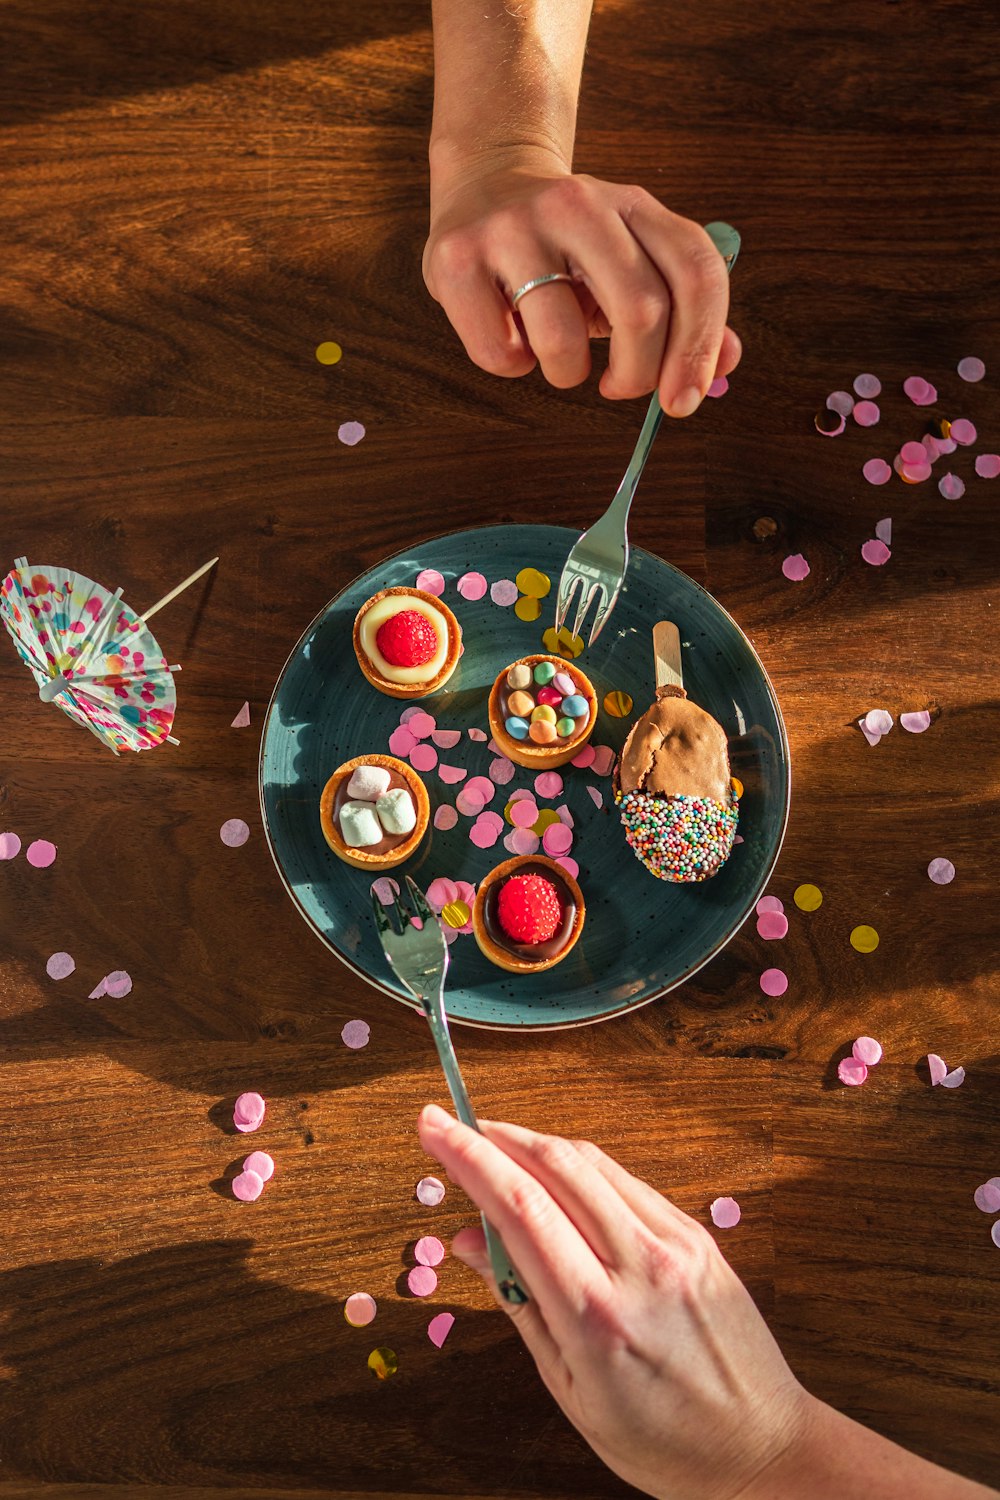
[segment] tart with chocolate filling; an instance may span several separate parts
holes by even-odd
[[[492,737],[503,754],[519,765],[537,770],[559,767],[573,759],[584,746],[595,728],[598,704],[595,691],[589,679],[574,663],[534,654],[515,662],[496,677],[489,698],[488,714]]]
[[[429,797],[420,777],[409,765],[391,756],[376,754],[354,758],[340,766],[327,781],[320,799],[320,822],[327,844],[340,859],[355,867],[376,872],[398,866],[415,852],[429,824]]]
[[[403,587],[394,587],[377,592],[360,609],[354,622],[353,645],[361,670],[371,684],[386,695],[402,699],[418,699],[435,692],[447,682],[457,665],[461,649],[461,629],[452,611],[436,597],[419,589]]]
[[[581,934],[585,917],[584,899],[577,881],[552,859],[537,855],[511,859],[493,869],[479,885],[472,915],[474,935],[481,950],[490,961],[508,971],[520,974],[538,973],[559,963],[571,951]]]

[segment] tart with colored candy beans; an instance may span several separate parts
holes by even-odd
[[[439,598],[416,588],[394,587],[376,592],[360,609],[354,622],[353,643],[360,668],[369,682],[386,695],[401,699],[418,699],[434,693],[449,680],[461,654],[461,630],[455,615]]]
[[[374,872],[397,867],[415,852],[428,827],[430,811],[428,793],[419,775],[407,763],[388,755],[374,754],[353,758],[339,767],[326,783],[320,799],[320,822],[325,839],[337,857],[354,867]]]
[[[519,765],[536,770],[555,768],[572,760],[584,746],[595,728],[598,704],[591,680],[573,663],[534,654],[516,661],[498,675],[491,690],[488,709],[491,734],[502,753]]]
[[[494,868],[479,885],[472,914],[474,937],[485,956],[497,966],[516,974],[537,973],[555,966],[572,950],[582,931],[585,918],[585,903],[579,884],[564,868],[545,856],[535,855],[509,860]]]

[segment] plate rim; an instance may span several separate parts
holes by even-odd
[[[702,959],[661,989],[598,1014],[559,1022],[496,1022],[457,1016],[446,1009],[449,1023],[491,1032],[515,1033],[560,1031],[594,1025],[633,1012],[668,995],[699,972],[730,943],[749,918],[776,867],[787,831],[791,810],[792,762],[786,726],[774,684],[751,640],[729,611],[696,579],[646,547],[632,547],[678,575],[701,593],[722,613],[742,639],[758,665],[775,713],[786,776],[783,815],[774,853],[745,912]],[[306,638],[345,594],[373,571],[425,545],[475,532],[510,529],[512,522],[494,522],[486,525],[455,528],[412,542],[355,575],[312,617],[292,646],[278,674],[263,720],[258,751],[258,796],[265,839],[279,878],[299,915],[328,951],[369,987],[423,1016],[423,1006],[370,975],[332,943],[304,908],[288,882],[272,838],[265,801],[264,780],[264,758],[269,725],[283,681]],[[574,528],[538,523],[552,530],[564,529],[575,537]],[[529,529],[537,523],[512,523]]]

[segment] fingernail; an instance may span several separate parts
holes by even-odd
[[[702,394],[698,388],[690,386],[679,393],[672,403],[669,410],[671,415],[678,418],[684,418],[690,416],[698,408],[702,401]]]
[[[433,1130],[442,1133],[451,1129],[455,1122],[452,1116],[439,1106],[431,1104],[425,1107],[422,1113],[422,1123]]]

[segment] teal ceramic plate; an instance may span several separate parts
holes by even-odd
[[[573,856],[588,908],[583,935],[569,956],[555,968],[531,977],[516,977],[489,964],[471,936],[460,935],[452,946],[445,1005],[454,1019],[486,1027],[547,1028],[592,1022],[630,1010],[681,984],[725,946],[752,910],[774,866],[786,827],[790,789],[788,747],[781,713],[766,672],[746,636],[721,606],[689,577],[649,553],[636,549],[615,612],[596,644],[579,659],[602,700],[607,690],[622,689],[634,699],[635,713],[624,721],[600,712],[592,743],[620,749],[632,720],[654,697],[651,625],[662,618],[679,624],[688,694],[721,722],[730,737],[732,771],[745,784],[738,827],[742,840],[718,876],[697,886],[672,885],[650,876],[627,847],[611,795],[611,781],[570,766],[563,768],[564,794],[544,807],[567,803],[575,820]],[[260,754],[260,794],[265,830],[276,865],[293,900],[313,930],[344,963],[386,994],[411,1004],[385,962],[370,912],[369,881],[363,873],[340,862],[326,846],[317,814],[321,789],[338,764],[361,754],[384,752],[407,704],[378,693],[360,674],[352,647],[352,621],[363,602],[380,588],[413,584],[422,569],[436,569],[447,580],[443,597],[463,627],[465,652],[445,689],[418,704],[436,718],[439,729],[462,729],[462,743],[440,753],[445,763],[467,767],[469,775],[486,775],[494,755],[466,735],[470,726],[487,729],[486,700],[493,679],[512,659],[542,650],[541,631],[553,621],[555,586],[577,531],[547,526],[493,526],[445,535],[388,559],[346,587],[305,630],[280,675],[267,713]],[[411,874],[424,888],[436,877],[477,881],[508,856],[501,839],[491,850],[476,849],[467,836],[473,819],[463,817],[445,833],[432,826],[415,856],[391,875]],[[553,588],[536,623],[525,622],[490,598],[468,603],[456,590],[457,579],[473,570],[494,584],[530,566],[550,576]],[[424,775],[433,810],[457,794],[434,770]],[[501,813],[513,789],[533,787],[533,774],[521,768],[489,805]],[[601,791],[604,807],[597,809],[587,787]]]

